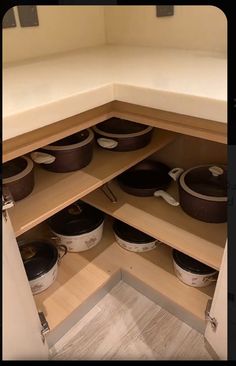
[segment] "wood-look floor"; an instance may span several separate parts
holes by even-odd
[[[58,360],[145,360],[211,360],[211,357],[205,348],[203,335],[199,333],[172,315],[124,282],[120,281],[117,285],[62,338],[57,343],[51,350],[51,360]]]

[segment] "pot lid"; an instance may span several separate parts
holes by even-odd
[[[126,241],[137,244],[144,244],[152,242],[156,240],[156,239],[148,235],[121,221],[117,220],[115,220],[113,224],[113,229],[117,236]]]
[[[207,274],[214,273],[216,270],[206,265],[187,255],[181,252],[174,249],[172,254],[173,256],[174,261],[182,268],[185,270],[195,274],[200,274],[202,275]]]
[[[94,230],[101,225],[104,220],[104,214],[99,210],[81,201],[78,201],[73,204],[67,207],[56,214],[49,219],[48,223],[50,227],[56,234],[70,236],[74,236],[84,234]]]
[[[49,271],[55,264],[58,258],[58,253],[57,249],[54,245],[49,242],[41,240],[36,240],[19,245],[20,252],[22,257],[27,276],[29,281],[37,278],[43,275]]]
[[[227,194],[227,171],[226,166],[222,165],[205,165],[195,167],[188,170],[183,173],[180,178],[180,184],[184,190],[191,194],[200,198],[203,198],[211,200],[226,200]]]

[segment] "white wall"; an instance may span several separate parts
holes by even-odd
[[[189,49],[226,52],[226,41],[227,21],[223,13],[218,8],[211,6],[175,6],[175,15],[171,17],[156,18],[156,6],[83,6],[37,6],[39,21],[39,26],[23,28],[19,26],[18,13],[14,7],[18,27],[3,29],[3,62],[12,62],[45,55],[76,49],[82,47],[94,46],[106,44],[140,45]]]
[[[227,20],[223,12],[218,8],[211,6],[174,6],[175,16],[156,18],[156,6],[105,6],[105,16],[107,39],[108,44],[139,45],[189,49],[226,52],[227,42]]]
[[[29,58],[71,50],[83,47],[100,45],[105,43],[104,6],[37,6],[39,22],[39,26],[33,27],[20,27],[17,10],[18,9],[14,8],[17,23],[17,27],[3,29],[3,62],[7,62],[23,60]]]

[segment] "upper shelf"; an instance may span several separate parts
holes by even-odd
[[[166,203],[162,198],[148,197],[139,197],[128,194],[121,190],[116,182],[111,182],[110,187],[117,198],[117,203],[111,203],[107,197],[99,190],[92,192],[83,198],[84,201],[100,209],[110,215],[156,238],[174,248],[218,270],[220,267],[227,236],[227,224],[218,224],[206,223],[195,219],[184,213],[181,207],[173,207]],[[177,183],[173,183],[167,191],[178,200]]]
[[[167,145],[176,138],[176,134],[168,131],[159,130],[155,129],[151,142],[145,147],[136,151],[124,152],[116,152],[110,151],[97,147],[95,149],[93,158],[89,165],[81,170],[67,173],[56,173],[47,171],[42,168],[36,167],[35,172],[35,186],[33,192],[28,196],[22,200],[17,202],[13,208],[9,209],[11,220],[16,236],[20,235],[70,204],[87,194],[101,186],[130,167]]]
[[[159,49],[150,47],[102,46],[100,47],[88,48],[62,54],[9,65],[3,69],[3,140],[7,140],[14,137],[97,107],[115,100],[209,120],[227,123],[227,60],[221,55],[212,55],[208,53],[193,51]]]

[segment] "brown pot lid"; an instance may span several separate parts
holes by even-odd
[[[203,165],[194,167],[184,172],[180,177],[179,183],[184,190],[188,193],[196,197],[207,200],[220,202],[227,201],[227,169],[225,165],[215,165]],[[215,168],[216,173],[219,172],[219,175],[214,175],[213,173]]]
[[[29,281],[40,277],[50,271],[50,269],[54,266],[57,261],[58,257],[58,251],[56,247],[51,243],[47,241],[43,240],[35,240],[23,244],[19,246],[20,251],[23,261],[27,276]]]

